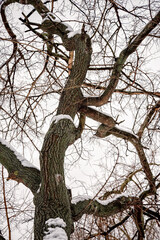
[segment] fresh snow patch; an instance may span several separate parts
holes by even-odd
[[[78,195],[80,196],[73,197],[73,199],[71,201],[72,204],[77,204],[79,202],[87,200],[92,200],[93,198],[93,197],[86,195]]]
[[[0,142],[7,147],[15,154],[17,158],[21,163],[24,167],[34,168],[39,169],[32,164],[32,163],[27,160],[19,153],[5,140],[2,138],[0,138]]]
[[[56,123],[61,120],[64,119],[68,119],[73,122],[73,120],[70,115],[66,115],[60,114],[55,116],[52,118],[52,122],[53,121]]]
[[[105,200],[99,200],[98,198],[94,199],[101,204],[106,206],[107,205],[112,202],[117,200],[118,198],[123,197],[129,197],[128,194],[122,193],[123,194],[118,194],[113,198]]]
[[[68,38],[72,38],[73,37],[77,34],[81,34],[81,30],[80,29],[75,31],[69,31],[71,32],[67,33]]]
[[[58,217],[59,218],[51,218],[46,221],[46,223],[48,226],[48,231],[44,233],[46,234],[43,238],[43,240],[68,240],[67,234],[66,233],[64,229],[62,229],[66,227],[66,223],[62,219]]]
[[[56,228],[48,228],[49,232],[47,232],[48,234],[43,237],[43,240],[68,240],[67,234],[66,234],[65,230],[59,227],[54,227]]]
[[[50,228],[51,225],[58,226],[64,228],[66,227],[66,224],[63,219],[62,219],[58,217],[56,218],[51,218],[46,221],[46,223]]]
[[[68,38],[72,38],[73,37],[77,34],[81,34],[81,30],[78,30],[74,31],[72,27],[67,23],[64,22],[57,18],[55,18],[54,14],[50,12],[49,13],[48,12],[42,20],[42,23],[47,20],[50,20],[56,23],[61,23],[66,26],[66,32],[68,32],[67,34]],[[42,16],[43,18],[43,15]]]
[[[116,200],[121,197],[129,197],[128,194],[122,193],[123,194],[118,194],[113,198],[105,200],[99,200],[98,198],[90,197],[92,196],[83,195],[77,196],[72,199],[71,203],[73,204],[77,204],[79,202],[87,200],[92,200],[93,198],[93,202],[95,200],[101,204],[103,205],[107,205],[112,202]]]
[[[73,29],[68,23],[62,22],[63,24],[64,25],[68,28],[65,30],[72,32],[73,30]]]

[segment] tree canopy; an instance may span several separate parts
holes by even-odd
[[[40,240],[53,239],[61,240],[72,239],[157,239],[160,233],[158,229],[160,219],[159,210],[160,165],[159,158],[160,151],[159,140],[160,95],[159,78],[159,25],[160,21],[159,0],[141,0],[131,1],[111,0],[69,1],[55,0],[50,1],[34,0],[1,0],[0,61],[0,133],[0,162],[2,166],[1,173],[2,177],[0,205],[2,212],[2,226],[0,225],[0,239],[4,237],[12,238],[13,227],[18,221],[34,223],[34,230],[25,231],[19,238]],[[21,183],[19,192],[28,189],[27,194],[33,198],[33,203],[27,204],[27,200],[24,200],[25,209],[24,214],[28,213],[28,217],[19,214],[20,221],[16,216],[16,207],[20,212],[22,207],[16,192],[17,185],[12,186],[12,182]]]

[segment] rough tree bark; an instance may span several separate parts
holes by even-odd
[[[14,152],[2,143],[0,145],[0,163],[8,170],[9,178],[21,182],[33,192],[34,196],[35,211],[34,228],[34,234],[35,240],[42,240],[48,228],[46,221],[52,218],[55,219],[59,217],[66,223],[65,231],[69,239],[73,229],[73,223],[79,219],[84,213],[107,217],[122,211],[139,202],[139,198],[133,197],[121,196],[110,203],[105,205],[99,200],[93,199],[85,200],[71,204],[70,197],[65,184],[64,167],[64,160],[66,149],[78,139],[81,135],[82,128],[80,122],[80,126],[76,128],[72,120],[78,112],[103,124],[97,129],[97,136],[102,137],[106,137],[110,134],[124,139],[131,142],[135,147],[137,151],[143,168],[149,183],[150,189],[147,194],[154,194],[156,190],[154,179],[140,142],[138,138],[115,127],[116,121],[110,117],[88,107],[89,106],[100,106],[106,104],[116,87],[124,64],[128,56],[133,53],[150,32],[155,28],[160,21],[160,12],[152,19],[136,37],[120,54],[113,68],[110,82],[107,88],[100,97],[90,98],[84,98],[81,90],[81,86],[85,80],[86,74],[90,64],[92,50],[90,37],[86,33],[83,27],[81,33],[73,35],[71,38],[67,37],[70,31],[64,23],[57,20],[49,11],[45,5],[39,0],[17,1],[19,0],[5,0],[1,7],[1,13],[3,21],[6,22],[5,11],[6,7],[12,3],[31,4],[44,20],[39,27],[50,35],[56,34],[61,37],[64,47],[69,51],[75,51],[75,59],[72,69],[60,98],[57,113],[57,118],[55,118],[50,126],[48,131],[45,136],[44,142],[40,154],[40,171],[34,168],[30,168],[23,165],[18,159]],[[6,28],[14,43],[16,37],[6,23]],[[16,50],[17,45],[14,44],[13,51],[12,58]],[[49,227],[55,228],[54,224]],[[62,119],[58,119],[61,115]]]

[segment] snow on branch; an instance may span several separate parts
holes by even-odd
[[[103,205],[107,205],[112,202],[117,200],[119,198],[123,197],[127,197],[127,198],[129,197],[128,194],[123,193],[121,194],[117,194],[115,198],[113,198],[105,200],[101,200],[97,198],[92,197],[87,195],[80,195],[73,198],[71,202],[72,204],[76,204],[83,201],[87,200],[91,200],[91,201],[95,200],[99,203]]]
[[[66,119],[67,119],[73,122],[73,120],[71,116],[70,115],[60,114],[55,116],[52,118],[52,122],[53,121],[56,123],[61,120]]]
[[[81,34],[81,30],[80,29],[75,31],[69,31],[71,32],[67,33],[68,38],[72,38],[73,37],[77,34]]]
[[[42,17],[41,28],[45,33],[46,31],[49,35],[53,35],[55,34],[59,36],[61,38],[66,50],[70,51],[74,51],[76,48],[77,44],[77,40],[82,34],[86,36],[87,39],[88,37],[88,36],[84,30],[84,28],[77,30],[74,31],[72,27],[67,23],[66,23],[53,15],[55,14],[48,12],[42,12],[42,10],[40,14]]]
[[[2,138],[0,138],[0,143],[4,145],[8,148],[14,153],[17,158],[21,163],[24,167],[33,168],[39,169],[37,167],[32,164],[32,163],[27,160],[19,153],[5,140]]]
[[[81,202],[87,200],[91,200],[94,198],[88,195],[78,195],[80,196],[73,197],[72,201],[70,202],[73,204],[78,204],[76,203]]]
[[[84,195],[81,199],[81,197],[74,199],[74,197],[71,203],[72,203],[71,210],[72,208],[72,216],[74,220],[74,221],[78,221],[84,214],[97,216],[100,217],[108,217],[128,209],[129,208],[135,205],[139,199],[138,197],[134,196],[130,196],[127,194],[123,193],[121,194],[117,194],[116,197],[105,200],[101,200],[97,198],[91,198],[93,199],[86,197],[84,200]]]
[[[46,14],[42,14],[43,17],[43,15],[45,16],[42,21],[42,25],[46,20],[49,20],[53,22],[58,24],[59,23],[63,24],[66,28],[65,30],[67,33],[68,38],[72,38],[73,37],[77,34],[81,34],[82,32],[82,30],[81,29],[74,31],[73,29],[69,24],[62,21],[58,18],[55,17],[53,13],[49,12]]]

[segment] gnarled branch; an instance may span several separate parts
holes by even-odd
[[[113,69],[109,84],[105,91],[104,92],[100,97],[90,97],[86,98],[83,102],[83,105],[88,106],[101,106],[107,103],[110,97],[114,91],[118,83],[119,78],[125,62],[129,55],[133,53],[144,39],[145,39],[152,30],[159,24],[160,20],[160,10],[155,17],[149,21],[149,22],[143,29],[129,45],[121,52],[115,63],[113,67]]]
[[[0,162],[7,170],[9,175],[8,176],[8,180],[11,179],[17,181],[18,183],[22,183],[31,190],[33,194],[38,190],[40,182],[40,172],[36,167],[32,166],[29,162],[27,164],[27,160],[22,160],[18,158],[19,156],[19,154],[2,143],[0,141]]]

